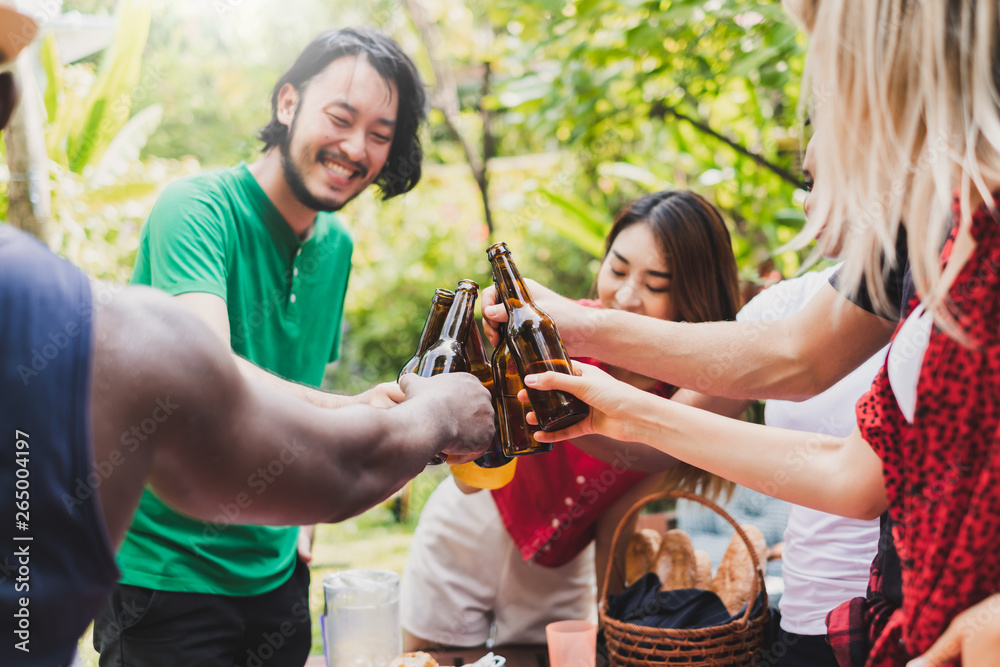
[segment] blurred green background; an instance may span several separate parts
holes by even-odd
[[[396,38],[419,65],[436,103],[423,136],[427,155],[424,181],[411,193],[383,204],[370,191],[343,211],[356,239],[342,359],[328,374],[330,388],[352,392],[390,378],[411,353],[433,290],[467,277],[488,283],[487,244],[502,239],[511,246],[522,273],[575,298],[589,294],[604,232],[616,211],[631,198],[664,187],[692,188],[716,203],[726,216],[743,276],[752,281],[776,268],[787,276],[799,267],[800,254],[771,254],[802,226],[797,185],[801,135],[796,113],[803,41],[776,2],[741,0],[433,0],[84,0],[66,0],[62,11],[112,16],[120,33],[112,47],[77,62],[60,66],[54,40],[39,40],[37,57],[47,65],[41,80],[48,116],[46,130],[53,194],[53,216],[44,233],[49,243],[94,275],[124,282],[129,276],[142,220],[162,186],[183,175],[255,158],[260,149],[255,132],[269,119],[269,98],[274,82],[320,29],[359,25],[375,26]],[[491,212],[487,221],[482,192],[468,156],[486,167],[479,174]],[[436,84],[434,63],[456,83],[450,90]]]
[[[43,33],[30,55],[38,65],[53,212],[40,233],[48,243],[94,276],[122,282],[129,278],[141,225],[158,193],[173,179],[205,169],[254,160],[259,153],[256,131],[268,121],[271,87],[304,46],[322,29],[368,25],[392,35],[416,61],[428,85],[434,107],[422,136],[427,155],[422,183],[412,192],[385,203],[367,192],[342,212],[356,241],[341,360],[327,370],[326,387],[351,394],[392,378],[413,351],[433,290],[469,276],[485,286],[490,281],[485,249],[492,241],[507,241],[523,274],[574,298],[589,295],[605,232],[617,210],[630,199],[660,188],[692,188],[718,205],[729,224],[742,275],[750,283],[797,271],[803,253],[773,253],[801,228],[799,169],[803,139],[797,110],[804,41],[775,0],[64,0],[62,13],[108,16],[118,30],[110,46],[74,62],[64,62],[56,39]],[[314,572],[314,612],[320,608],[319,582],[328,570],[360,564],[401,570],[419,508],[444,471],[432,471],[416,479],[410,516],[400,523],[385,505],[354,520],[319,529]],[[0,171],[0,214],[9,219],[9,171]]]

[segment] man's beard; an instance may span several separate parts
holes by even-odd
[[[310,192],[306,184],[302,171],[291,155],[290,146],[292,142],[296,126],[296,119],[294,116],[287,133],[279,144],[282,168],[285,179],[292,193],[301,204],[311,210],[319,212],[334,212],[338,211],[360,193],[361,191],[349,197],[343,202],[337,203],[320,199]]]

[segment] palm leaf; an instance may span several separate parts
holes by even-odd
[[[62,67],[59,60],[57,44],[54,34],[48,31],[41,45],[40,54],[41,63],[47,80],[44,96],[44,101],[47,114],[47,121],[52,124],[58,115],[60,99],[64,87]]]
[[[128,171],[130,165],[138,160],[142,149],[160,124],[163,114],[163,105],[156,104],[144,109],[128,120],[110,143],[91,177],[91,182],[94,186],[101,187],[113,184]]]
[[[121,204],[129,201],[140,200],[155,194],[159,188],[158,184],[150,182],[140,182],[109,186],[98,189],[86,191],[81,198],[83,202],[93,210],[101,208],[105,206]]]
[[[591,206],[579,198],[562,196],[542,188],[538,192],[557,208],[556,215],[545,214],[545,222],[563,236],[587,252],[597,257],[603,256],[604,240],[612,222],[609,215]]]
[[[96,81],[84,103],[85,115],[72,127],[67,143],[67,150],[70,170],[80,174],[85,166],[99,159],[114,137],[127,121],[131,110],[131,95],[138,83],[141,70],[141,55],[147,39],[150,21],[150,8],[148,0],[120,0],[117,10],[118,18],[115,38],[102,57]]]
[[[674,188],[672,184],[644,168],[625,162],[615,162],[613,163],[603,163],[598,166],[598,173],[602,176],[623,178],[634,182],[644,187],[651,193]]]

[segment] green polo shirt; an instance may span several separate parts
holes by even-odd
[[[301,243],[244,164],[234,168],[205,173],[170,184],[160,196],[142,230],[132,283],[153,286],[174,295],[194,292],[215,294],[227,303],[233,351],[285,379],[313,386],[320,385],[326,363],[336,359],[353,245],[349,233],[335,214],[319,214],[312,235]],[[271,591],[288,580],[295,566],[298,527],[241,526],[240,511],[267,492],[268,480],[280,474],[278,462],[271,471],[248,478],[245,492],[218,507],[218,516],[211,522],[195,521],[168,508],[147,487],[118,557],[122,583],[160,590],[247,596]]]

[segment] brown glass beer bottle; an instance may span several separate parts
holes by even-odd
[[[436,339],[421,356],[415,372],[423,378],[450,372],[470,372],[470,364],[464,349],[464,342],[472,316],[476,298],[478,294],[478,284],[470,280],[461,280],[459,284]],[[434,456],[428,463],[434,465],[444,463],[445,459],[440,456]]]
[[[424,353],[421,357],[416,370],[417,375],[428,377],[451,372],[471,372],[471,365],[465,350],[465,342],[470,326],[473,322],[473,312],[478,291],[478,284],[471,280],[465,279],[459,282],[454,298],[443,324],[438,338]]]
[[[399,373],[397,379],[408,373],[416,371],[420,359],[430,346],[439,338],[447,312],[453,301],[455,295],[453,291],[446,289],[440,288],[435,291],[425,323],[417,345],[416,353],[404,364]]]
[[[506,343],[522,381],[525,376],[546,371],[572,373],[571,363],[552,319],[534,304],[515,265],[511,260],[510,251],[504,242],[490,245],[487,254],[493,268],[495,283],[508,314]],[[528,388],[527,393],[541,428],[546,431],[557,431],[580,421],[589,413],[589,406],[569,393],[558,391],[540,391]]]
[[[470,372],[477,377],[484,386],[493,394],[493,376],[490,364],[486,357],[485,346],[480,332],[472,313],[470,313],[470,321],[466,338],[464,342],[465,353],[470,363]]]
[[[512,356],[508,350],[506,324],[501,324],[499,328],[500,339],[492,358],[495,392],[494,406],[497,419],[496,425],[503,456],[512,457],[549,452],[552,448],[552,443],[538,443],[531,435],[537,428],[526,423],[526,415],[531,405],[519,401],[516,396],[524,387]]]
[[[493,397],[493,403],[495,412],[498,418],[501,411],[499,395],[495,390],[496,385],[492,367],[486,356],[485,348],[479,328],[473,318],[465,344],[466,352],[470,362],[471,373],[476,376]],[[506,465],[514,459],[504,455],[499,422],[497,418],[495,421],[496,431],[491,447],[483,456],[475,460],[475,464],[482,468],[498,468]]]

